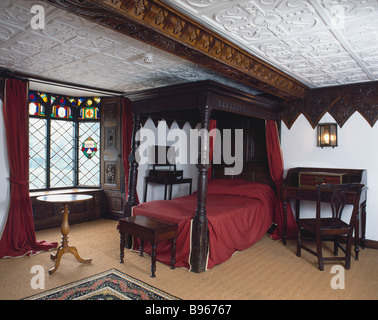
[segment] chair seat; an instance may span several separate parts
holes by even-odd
[[[351,226],[346,223],[342,221],[335,221],[334,219],[330,218],[322,218],[320,221],[320,231],[324,234],[347,234],[347,233],[352,231],[354,229]],[[298,226],[304,228],[309,231],[313,233],[316,233],[316,219],[314,218],[311,218],[307,219],[299,219],[298,224]]]

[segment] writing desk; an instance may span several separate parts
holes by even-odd
[[[322,182],[325,174],[333,174],[338,175],[342,174],[342,183],[360,183],[365,185],[360,198],[360,207],[359,214],[356,215],[355,228],[355,258],[358,260],[359,247],[365,248],[366,216],[366,211],[367,189],[366,185],[367,179],[367,175],[366,170],[348,169],[324,168],[309,168],[297,167],[288,170],[286,178],[281,189],[281,198],[283,202],[283,219],[284,223],[283,228],[283,242],[286,246],[287,234],[287,202],[292,199],[295,200],[295,217],[299,216],[301,200],[317,201],[317,194],[315,186],[313,188],[300,186],[299,179],[300,173],[306,172],[307,173],[311,172],[318,175],[314,181]],[[347,194],[347,203],[351,205],[356,194],[352,192]],[[328,202],[326,195],[323,202]],[[360,228],[361,230],[361,240],[360,237]]]
[[[145,179],[144,191],[144,195],[143,202],[146,202],[147,196],[148,184],[151,183],[161,184],[165,186],[164,193],[164,200],[167,200],[167,188],[169,185],[169,200],[173,199],[172,198],[172,186],[178,184],[183,184],[188,183],[189,185],[189,195],[191,194],[192,188],[192,178],[183,178],[161,177],[150,177],[146,176]]]

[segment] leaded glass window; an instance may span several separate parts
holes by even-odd
[[[46,190],[59,188],[82,187],[100,187],[100,111],[101,97],[87,98],[66,97],[53,94],[29,91],[29,186],[30,190],[42,189]]]
[[[100,173],[100,157],[98,156],[99,152],[100,132],[100,122],[79,122],[79,146],[81,146],[79,153],[78,178],[78,184],[81,186],[95,185],[99,185]]]
[[[47,161],[46,162],[47,149],[46,132],[47,130],[46,119],[30,118],[29,121],[29,177],[30,184],[29,187],[31,189],[46,189],[47,185],[46,177]]]

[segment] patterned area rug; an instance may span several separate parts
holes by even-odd
[[[180,300],[180,299],[139,280],[119,271],[116,269],[111,269],[104,272],[75,282],[25,298],[24,300]]]

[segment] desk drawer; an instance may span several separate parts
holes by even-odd
[[[299,172],[299,187],[310,188],[315,188],[317,185],[325,183],[338,184],[339,184],[343,183],[343,179],[344,173],[339,174],[333,173],[310,172]]]

